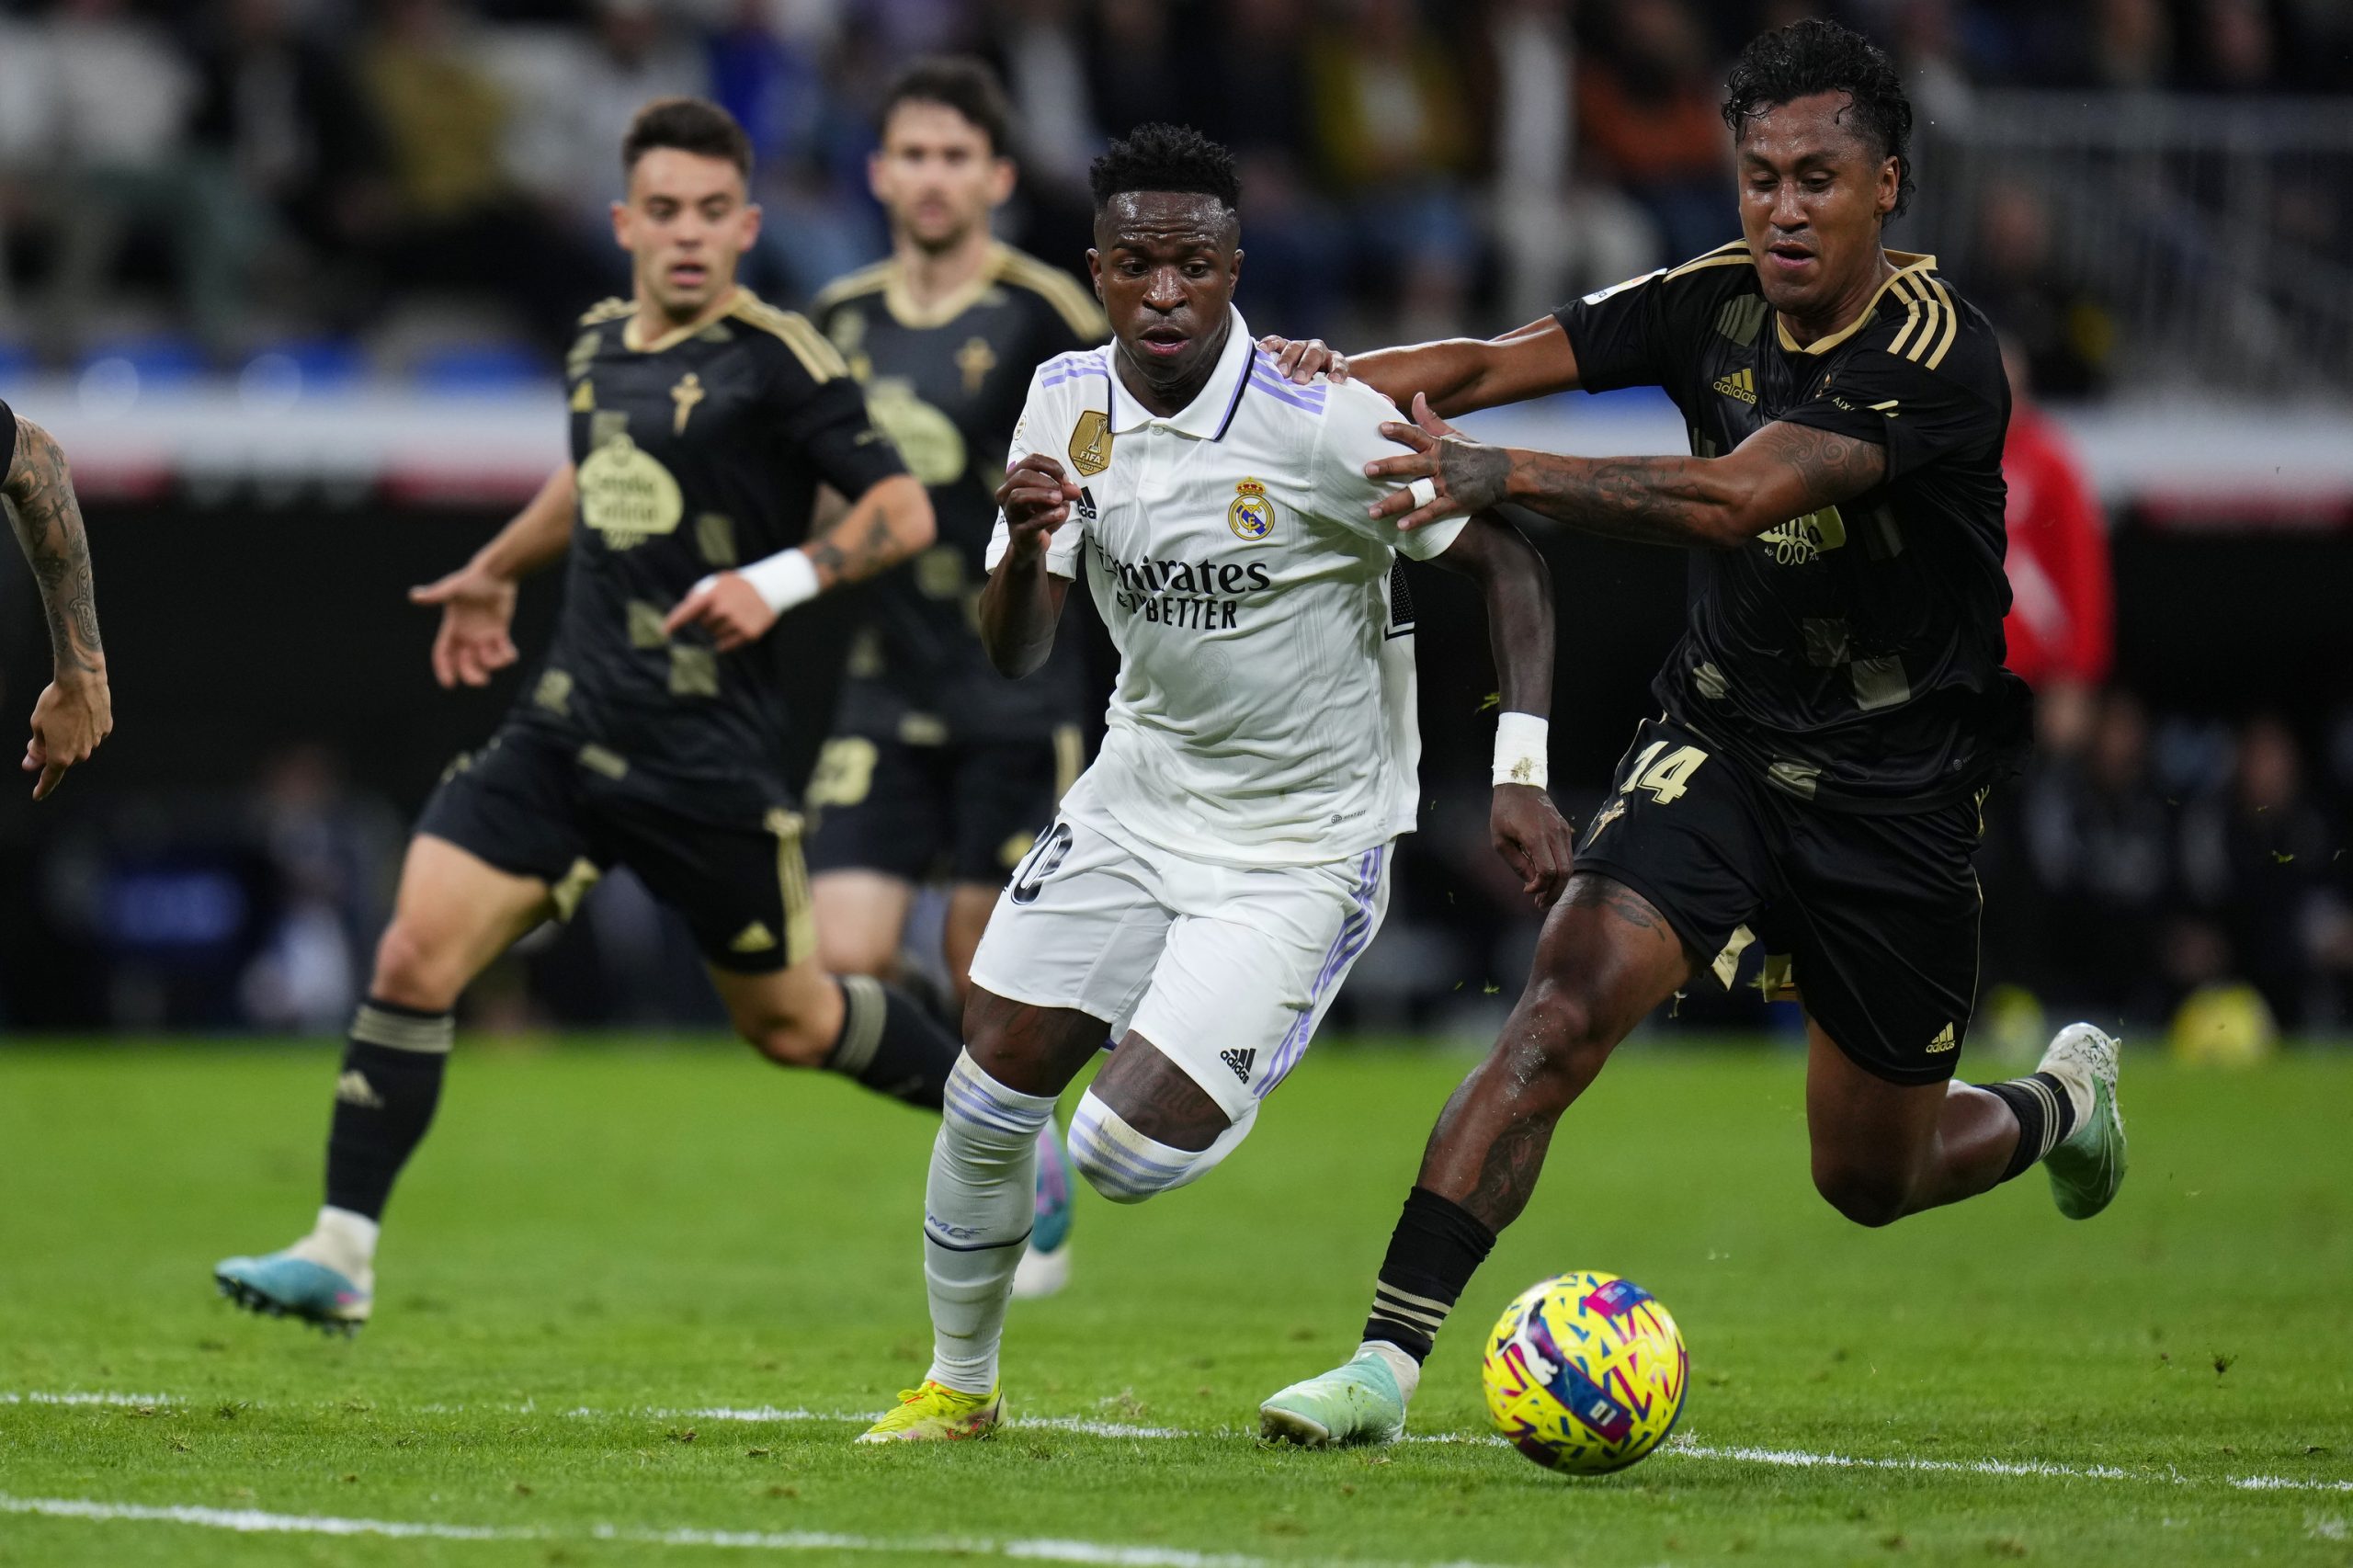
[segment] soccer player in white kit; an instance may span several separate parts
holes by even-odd
[[[1383,917],[1392,841],[1415,824],[1417,752],[1411,612],[1396,553],[1435,562],[1481,585],[1502,689],[1492,836],[1540,908],[1556,898],[1570,868],[1570,832],[1542,786],[1553,647],[1550,581],[1536,551],[1511,527],[1482,516],[1403,534],[1370,513],[1388,490],[1364,466],[1401,449],[1378,432],[1395,407],[1359,384],[1293,383],[1279,376],[1230,303],[1242,259],[1232,155],[1188,129],[1147,125],[1095,163],[1093,278],[1115,341],[1039,367],[1016,435],[981,607],[983,641],[999,669],[1019,676],[1045,660],[1069,585],[1083,572],[1122,657],[1104,746],[1002,894],[972,964],[973,989],[927,1184],[924,1249],[936,1355],[928,1373],[861,1441],[983,1437],[1002,1419],[996,1360],[1006,1303],[1031,1221],[1034,1142],[1061,1093],[1109,1038],[1118,1047],[1078,1106],[1068,1136],[1073,1164],[1106,1197],[1132,1203],[1199,1178],[1239,1144],[1265,1098],[1297,1064],[1335,994]]]

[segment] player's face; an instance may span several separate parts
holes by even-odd
[[[1236,217],[1214,197],[1186,193],[1138,192],[1116,196],[1096,221],[1096,247],[1087,254],[1096,287],[1121,350],[1154,386],[1176,386],[1201,373],[1222,349],[1229,308],[1242,261]]]
[[[612,213],[617,241],[632,256],[636,289],[673,319],[688,321],[724,297],[733,286],[738,261],[757,237],[760,210],[749,202],[744,176],[732,161],[670,148],[655,148],[644,153],[631,172],[626,200],[614,204]]]
[[[881,144],[869,160],[870,187],[888,214],[893,233],[927,251],[949,250],[987,224],[990,212],[1011,195],[1016,175],[1011,159],[993,154],[984,131],[947,105],[913,100],[896,106],[884,127]]]
[[[1737,147],[1744,235],[1759,272],[1763,293],[1776,309],[1800,320],[1861,301],[1849,297],[1869,290],[1879,270],[1881,229],[1898,195],[1898,165],[1851,124],[1851,101],[1846,93],[1823,93],[1772,107],[1750,119]]]

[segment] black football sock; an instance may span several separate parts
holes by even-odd
[[[1418,1186],[1408,1194],[1377,1280],[1372,1310],[1364,1331],[1364,1340],[1392,1343],[1419,1364],[1430,1353],[1435,1336],[1471,1278],[1495,1244],[1495,1233],[1461,1206]]]
[[[393,1183],[432,1122],[453,1040],[453,1017],[449,1012],[428,1013],[372,998],[357,1010],[336,1085],[327,1157],[326,1203],[378,1221]]]
[[[2019,1124],[2019,1137],[2016,1149],[1999,1181],[2009,1181],[2042,1159],[2073,1131],[2076,1114],[2067,1087],[2050,1073],[2038,1072],[2024,1078],[1979,1086],[2001,1098],[2010,1107]]]
[[[962,1048],[961,1041],[910,996],[869,976],[847,976],[837,979],[846,1003],[841,1034],[824,1064],[826,1069],[848,1077],[870,1088],[914,1106],[938,1110],[942,1107],[944,1088]]]

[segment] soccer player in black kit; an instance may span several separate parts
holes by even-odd
[[[2086,1024],[2062,1029],[2033,1075],[1981,1088],[1952,1078],[1974,998],[1981,900],[1971,866],[1984,794],[2007,770],[2027,731],[2026,688],[2004,668],[2004,484],[1998,469],[2010,401],[1992,329],[1927,257],[1881,249],[1881,230],[1909,197],[1909,106],[1883,53],[1836,24],[1805,20],[1755,39],[1732,70],[1723,114],[1735,140],[1743,239],[1681,266],[1597,292],[1504,338],[1381,351],[1345,368],[1414,409],[1415,425],[1387,427],[1417,451],[1373,466],[1410,486],[1375,509],[1413,526],[1511,500],[1593,534],[1693,551],[1689,624],[1653,688],[1665,711],[1639,730],[1609,799],[1586,827],[1567,893],[1548,917],[1529,982],[1495,1046],[1442,1111],[1381,1267],[1361,1348],[1344,1367],[1279,1392],[1260,1409],[1266,1435],[1310,1444],[1394,1438],[1435,1335],[1499,1233],[1527,1204],[1558,1120],[1627,1033],[1665,998],[1711,975],[1729,986],[1745,949],[1764,952],[1766,983],[1802,995],[1809,1033],[1806,1105],[1815,1186],[1843,1215],[1870,1226],[1983,1192],[2043,1161],[2062,1213],[2082,1219],[2107,1206],[2125,1174],[2115,1041]],[[1593,460],[1489,447],[1460,437],[1438,415],[1566,390],[1660,385],[1686,416],[1693,456]],[[1329,351],[1306,344],[1285,350],[1305,369],[1325,365]]]
[[[243,1306],[351,1330],[369,1315],[378,1222],[392,1184],[427,1129],[440,1092],[458,995],[494,959],[548,917],[565,918],[604,868],[624,863],[690,926],[738,1033],[779,1065],[825,1068],[934,1110],[961,1044],[908,998],[862,976],[838,982],[820,968],[798,817],[782,778],[788,717],[764,636],[782,612],[832,587],[877,574],[932,543],[934,515],[835,352],[807,320],[767,306],[734,283],[735,263],[757,234],[747,138],[723,109],[697,99],[666,99],[641,110],[621,150],[627,199],[613,207],[617,241],[633,256],[634,295],[588,311],[566,361],[573,459],[469,565],[411,597],[443,611],[432,659],[441,683],[479,686],[517,656],[507,633],[520,575],[568,557],[563,616],[549,655],[489,745],[454,767],[423,811],[335,1087],[324,1206],[313,1232],[288,1250],[221,1263],[218,1285]],[[809,528],[821,483],[851,502],[829,527]]]
[[[996,673],[979,641],[977,607],[1006,456],[1036,366],[1106,338],[1109,328],[1094,299],[1069,275],[994,240],[989,219],[1014,189],[1006,102],[994,74],[977,59],[945,57],[915,62],[885,91],[869,181],[892,226],[892,256],[839,279],[819,293],[810,312],[866,390],[869,410],[928,490],[938,519],[938,543],[868,589],[872,616],[851,647],[836,723],[806,792],[814,824],[809,852],[822,962],[830,971],[894,979],[917,887],[935,879],[947,882],[942,951],[961,1009],[972,955],[1005,879],[1053,818],[1056,804],[1085,762],[1082,723],[1100,696],[1087,692],[1079,642],[1065,638],[1042,669],[1017,682]],[[1071,1180],[1055,1128],[1041,1131],[1037,1221],[1017,1280],[1017,1296],[1049,1295],[1067,1279]]]

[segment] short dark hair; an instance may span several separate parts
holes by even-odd
[[[719,104],[699,97],[674,97],[654,99],[642,107],[633,118],[621,143],[621,163],[625,176],[648,152],[664,147],[702,156],[727,159],[749,180],[753,166],[753,149],[748,136],[733,117]]]
[[[903,104],[914,102],[941,105],[957,112],[983,133],[994,156],[1008,153],[1011,118],[1006,97],[995,74],[984,62],[970,56],[931,56],[915,60],[894,78],[882,97],[875,120],[878,135],[886,130],[892,113]]]
[[[1750,120],[1767,108],[1824,92],[1843,92],[1850,96],[1853,125],[1897,162],[1899,185],[1892,217],[1904,213],[1915,187],[1907,148],[1914,114],[1896,71],[1886,53],[1863,36],[1834,22],[1810,17],[1759,35],[1745,48],[1730,71],[1722,115],[1737,141]]]
[[[1095,207],[1099,213],[1116,195],[1135,192],[1194,193],[1214,197],[1230,211],[1239,210],[1240,180],[1232,152],[1189,127],[1154,123],[1143,125],[1123,139],[1116,140],[1090,166],[1090,183]]]

